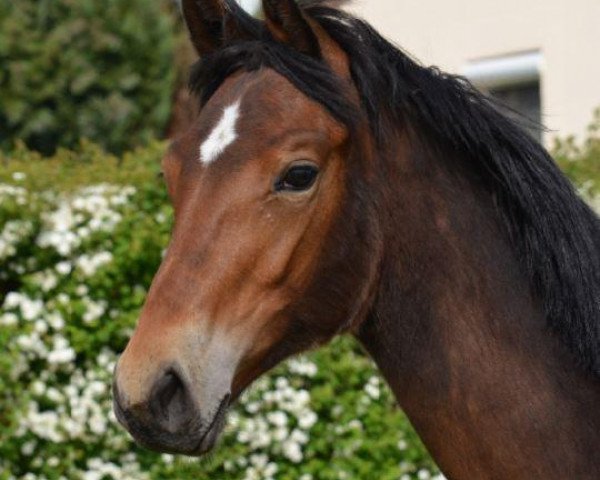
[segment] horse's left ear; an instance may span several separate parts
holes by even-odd
[[[225,45],[233,43],[237,41],[251,40],[255,40],[260,38],[262,34],[262,23],[250,15],[238,4],[236,0],[226,0],[226,10],[223,22],[223,41]]]
[[[200,56],[211,52],[221,47],[223,39],[223,20],[225,13],[225,6],[223,0],[182,0],[181,6],[184,19],[190,33],[191,40],[196,50]]]
[[[324,60],[332,69],[336,73],[344,79],[349,79],[351,74],[347,55],[316,20],[306,15],[294,0],[263,0],[263,7],[267,29],[276,40],[288,44],[296,50],[316,58]]]
[[[182,0],[181,4],[183,14],[193,45],[200,56],[210,53],[220,48],[225,44],[234,43],[235,41],[257,39],[261,36],[261,23],[248,14],[239,6],[235,0]]]
[[[263,0],[263,7],[266,25],[269,31],[277,41],[287,44],[295,50],[315,58],[321,58],[321,52],[318,39],[302,11],[295,0]]]

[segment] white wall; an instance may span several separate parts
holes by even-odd
[[[438,66],[447,71],[460,73],[468,63],[484,58],[521,52],[539,50],[543,56],[541,89],[543,121],[553,131],[544,138],[548,144],[555,134],[582,136],[591,118],[593,109],[600,106],[600,0],[360,0],[355,0],[348,9],[369,20],[381,33],[425,64]]]
[[[237,0],[240,5],[249,12],[252,13],[256,13],[259,9],[261,4],[261,0]]]

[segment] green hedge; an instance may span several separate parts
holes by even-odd
[[[565,139],[556,139],[554,147],[554,155],[561,167],[580,189],[583,195],[595,199],[595,205],[600,212],[600,107],[594,111],[593,120],[587,130],[587,136],[583,143],[578,143],[574,137],[569,137]]]
[[[48,160],[19,147],[9,158],[0,158],[0,202],[0,344],[0,479],[162,479],[167,478],[285,480],[301,480],[433,478],[438,472],[371,363],[351,339],[342,339],[311,355],[292,360],[255,384],[230,416],[230,426],[216,455],[210,460],[191,460],[150,453],[135,446],[113,417],[109,387],[115,359],[125,345],[169,237],[171,212],[164,187],[157,176],[163,146],[159,144],[127,154],[121,158],[107,156],[95,145],[83,144],[76,153],[62,150]]]
[[[174,78],[173,63],[173,17],[167,9],[168,0],[0,0],[0,147],[6,150],[12,147],[13,138],[23,139],[30,148],[48,154],[54,152],[57,146],[74,147],[81,137],[91,139],[110,151],[117,152],[147,142],[161,134],[169,117]]]

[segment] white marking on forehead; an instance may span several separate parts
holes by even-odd
[[[237,139],[236,124],[240,116],[241,99],[224,109],[222,117],[219,122],[207,138],[200,147],[200,160],[203,164],[207,165],[211,163],[215,160]]]

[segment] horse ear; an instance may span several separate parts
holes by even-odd
[[[183,0],[181,2],[184,19],[190,33],[191,40],[198,54],[202,56],[217,49],[222,45],[223,39],[223,20],[225,13],[225,6],[222,0]]]
[[[295,0],[263,0],[263,8],[265,16],[265,22],[269,31],[277,41],[287,44],[296,50],[300,52],[316,58],[320,58],[321,54],[319,42],[309,23]]]
[[[226,0],[226,12],[223,21],[223,40],[225,44],[230,44],[237,41],[252,40],[260,39],[262,32],[262,23],[250,15],[234,0]]]

